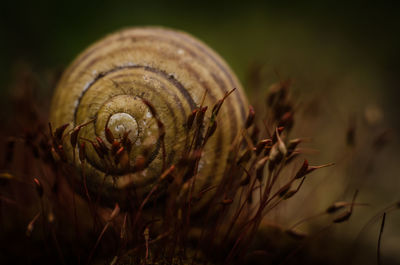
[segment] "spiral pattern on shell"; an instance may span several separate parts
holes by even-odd
[[[86,145],[87,161],[84,165],[84,170],[87,176],[88,188],[94,190],[102,184],[102,196],[110,200],[120,199],[120,191],[133,186],[140,192],[147,192],[162,172],[162,154],[158,137],[159,129],[156,120],[148,106],[143,100],[150,102],[155,109],[159,120],[165,125],[165,158],[167,165],[175,164],[182,156],[184,150],[191,138],[185,126],[188,117],[194,109],[198,108],[206,91],[204,106],[212,106],[230,90],[237,88],[225,101],[217,118],[218,128],[205,147],[199,166],[196,188],[200,189],[215,182],[222,176],[231,144],[243,126],[248,106],[247,100],[237,79],[228,66],[217,54],[200,41],[185,33],[163,28],[146,27],[125,29],[108,36],[94,44],[85,51],[70,65],[61,78],[52,101],[50,119],[54,128],[67,123],[76,126],[94,119],[78,133],[80,138],[94,141],[99,136],[110,149],[110,144],[106,141],[105,128],[109,128],[115,137],[121,139],[126,132],[133,146],[129,153],[129,165],[134,164],[137,158],[145,152],[150,153],[150,159],[143,170],[136,172],[131,166],[127,171],[117,167],[110,166],[103,162],[91,145]],[[64,150],[69,162],[75,164],[77,168],[81,168],[80,160],[76,159],[78,151],[64,140]]]

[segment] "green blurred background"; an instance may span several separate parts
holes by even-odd
[[[162,1],[120,1],[9,1],[1,5],[0,44],[0,89],[1,119],[12,119],[9,99],[20,63],[28,64],[39,77],[44,76],[49,71],[65,68],[78,54],[95,41],[107,34],[125,27],[143,25],[158,25],[180,29],[190,33],[207,43],[225,58],[244,84],[250,97],[257,95],[246,87],[249,69],[255,65],[263,65],[264,81],[268,84],[284,78],[292,78],[295,95],[301,95],[302,102],[319,102],[296,128],[296,136],[311,136],[314,142],[310,147],[320,150],[319,155],[311,155],[311,163],[318,164],[334,161],[338,167],[320,174],[310,181],[308,190],[303,191],[293,209],[307,204],[309,210],[300,217],[294,210],[278,221],[287,226],[296,219],[314,214],[336,200],[349,199],[356,188],[361,188],[360,201],[373,202],[373,208],[355,217],[355,221],[347,226],[342,226],[342,234],[351,241],[372,213],[399,199],[400,175],[398,164],[400,143],[397,136],[380,156],[371,155],[378,167],[371,171],[368,166],[371,150],[365,147],[381,126],[390,127],[398,137],[400,128],[400,110],[398,104],[400,96],[400,5],[384,1],[354,1],[350,2],[326,1],[273,1]],[[379,125],[366,125],[359,122],[358,145],[350,150],[345,144],[345,134],[351,116],[362,118],[371,107],[381,113],[382,118]],[[400,221],[399,213],[388,220],[383,253],[396,262],[400,262],[399,250],[400,230],[397,225]],[[53,91],[48,88],[36,92],[36,96],[49,99]],[[376,239],[377,227],[366,240],[374,250]],[[375,253],[373,249],[370,256],[363,257],[374,264]]]
[[[1,6],[0,79],[2,103],[6,97],[8,84],[12,81],[12,69],[16,62],[23,61],[32,65],[37,72],[58,67],[65,67],[80,52],[89,45],[106,34],[124,27],[140,25],[159,25],[181,29],[189,32],[203,40],[220,53],[229,63],[244,83],[249,64],[256,62],[264,62],[272,73],[275,68],[285,77],[291,77],[296,80],[300,77],[316,78],[353,75],[363,82],[375,82],[364,89],[382,90],[382,97],[386,110],[395,119],[397,115],[398,76],[400,61],[400,30],[399,5],[384,1],[375,2],[361,1],[306,1],[206,1],[5,1]],[[318,89],[324,89],[320,83]]]

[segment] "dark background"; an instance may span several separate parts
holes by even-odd
[[[13,77],[13,68],[17,62],[23,61],[32,65],[37,72],[66,66],[80,52],[89,45],[106,34],[124,27],[140,25],[159,25],[181,29],[189,32],[203,40],[219,52],[228,61],[243,82],[249,64],[255,61],[262,61],[272,69],[277,69],[285,76],[295,77],[300,75],[313,76],[353,72],[362,80],[364,76],[377,83],[367,89],[380,90],[383,96],[382,102],[390,116],[397,122],[398,75],[400,56],[400,22],[398,5],[385,1],[348,1],[341,3],[337,1],[263,1],[196,1],[58,1],[6,1],[1,4],[0,43],[0,83],[3,104],[9,92],[8,87]]]

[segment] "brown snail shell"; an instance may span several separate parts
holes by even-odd
[[[209,139],[200,161],[196,185],[196,189],[201,189],[219,180],[223,173],[231,144],[243,126],[248,108],[247,100],[239,82],[229,67],[221,57],[200,41],[186,33],[169,29],[152,27],[126,29],[112,34],[97,42],[80,54],[64,73],[57,87],[52,101],[50,120],[54,128],[67,123],[76,126],[94,120],[79,131],[79,139],[94,141],[99,137],[111,148],[105,137],[105,128],[110,128],[115,138],[121,139],[126,132],[133,146],[129,153],[129,164],[133,165],[138,157],[145,152],[150,153],[151,158],[145,169],[137,172],[130,166],[128,170],[105,163],[90,144],[86,145],[87,162],[83,166],[87,176],[88,188],[94,190],[102,184],[102,197],[109,201],[121,200],[121,191],[134,186],[136,191],[145,193],[149,191],[162,172],[163,159],[157,139],[159,131],[157,121],[143,99],[151,103],[165,128],[165,161],[168,166],[178,162],[191,137],[185,125],[191,112],[200,106],[203,97],[207,91],[203,105],[211,107],[230,90],[237,88],[225,101],[217,118],[218,128],[214,135]],[[79,150],[71,146],[66,138],[62,144],[68,161],[80,169],[82,163],[77,159]]]

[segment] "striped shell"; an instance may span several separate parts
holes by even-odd
[[[199,172],[196,182],[196,189],[200,189],[218,181],[223,174],[230,145],[243,126],[248,106],[247,100],[237,79],[223,59],[199,40],[183,32],[161,28],[146,27],[126,29],[112,34],[97,42],[82,53],[69,67],[62,76],[52,100],[50,121],[55,128],[67,123],[76,126],[94,119],[94,121],[81,129],[79,133],[80,140],[85,139],[95,141],[97,135],[108,145],[105,134],[105,127],[109,128],[116,138],[121,138],[126,131],[133,145],[129,155],[130,164],[134,164],[139,155],[150,150],[152,157],[144,170],[139,172],[128,172],[106,166],[90,144],[86,145],[87,161],[84,166],[89,189],[96,190],[102,184],[102,197],[110,201],[121,199],[121,190],[126,190],[133,186],[137,191],[146,193],[162,172],[162,155],[157,141],[158,133],[157,122],[149,108],[142,99],[148,100],[155,109],[159,119],[165,126],[165,136],[166,164],[171,165],[178,161],[191,138],[185,126],[188,117],[192,111],[200,106],[203,95],[207,92],[203,106],[212,107],[228,91],[237,88],[225,101],[217,118],[218,128],[214,135],[209,139],[199,164]],[[80,169],[81,165],[78,156],[78,148],[73,149],[66,138],[63,144],[68,161]]]

